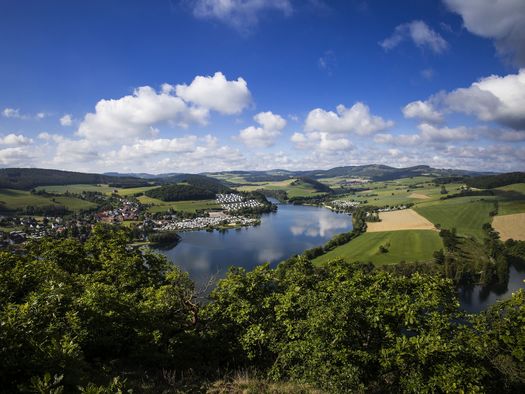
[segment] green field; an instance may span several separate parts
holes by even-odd
[[[165,212],[171,209],[178,211],[190,212],[194,212],[200,209],[207,209],[220,208],[220,207],[215,200],[197,200],[183,201],[167,202],[157,199],[146,196],[141,196],[137,199],[143,204],[153,204],[148,208],[148,212],[154,213],[159,212]]]
[[[240,191],[252,191],[260,189],[273,190],[281,190],[286,191],[289,198],[296,197],[308,197],[321,195],[326,194],[321,192],[316,191],[310,184],[303,182],[299,181],[298,184],[292,185],[295,179],[289,179],[289,180],[270,182],[256,182],[252,184],[242,186],[237,189]]]
[[[50,193],[59,194],[65,194],[66,192],[78,194],[82,193],[84,191],[99,192],[103,194],[109,195],[116,191],[119,195],[123,196],[127,196],[153,189],[159,186],[150,186],[130,188],[114,188],[107,185],[76,184],[74,185],[62,185],[40,186],[35,189],[40,190],[44,190]]]
[[[491,223],[491,218],[489,214],[494,208],[495,197],[459,197],[450,199],[429,202],[415,206],[414,210],[423,216],[434,224],[438,224],[447,229],[456,228],[458,235],[467,236],[472,236],[481,241],[484,237],[482,227],[484,223]]]
[[[0,189],[0,202],[2,207],[7,210],[11,210],[24,209],[29,206],[32,206],[36,208],[54,205],[58,206],[63,205],[69,210],[76,211],[97,207],[93,203],[72,197],[50,197],[34,195],[27,191],[7,189]]]
[[[349,262],[359,261],[362,262],[371,262],[378,265],[399,263],[401,261],[411,262],[432,260],[432,252],[444,248],[441,239],[436,231],[428,230],[403,230],[405,231],[382,232],[364,233],[348,243],[340,246],[326,254],[319,257],[314,260],[314,264],[321,265],[331,260],[342,258]],[[381,245],[385,246],[390,250],[386,253],[382,253],[378,250]]]

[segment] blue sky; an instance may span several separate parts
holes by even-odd
[[[0,166],[5,167],[39,167],[101,172],[109,171],[188,172],[239,169],[307,169],[374,163],[402,166],[421,164],[443,167],[507,171],[525,168],[525,0],[444,0],[428,1],[229,0],[87,1],[3,1],[0,17]]]

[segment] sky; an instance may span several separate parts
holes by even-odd
[[[147,172],[151,173],[286,169],[295,170],[322,169],[346,165],[383,164],[399,167],[425,164],[435,167],[490,171],[525,171],[525,0],[208,0],[89,0],[1,0],[0,11],[0,167],[34,167],[93,172]]]

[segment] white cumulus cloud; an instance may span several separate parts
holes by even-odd
[[[34,141],[30,138],[26,137],[21,134],[16,134],[12,133],[2,137],[0,135],[0,144],[3,145],[27,145],[33,142]]]
[[[269,147],[274,145],[276,140],[280,135],[287,123],[285,119],[279,115],[274,114],[270,111],[266,112],[262,112],[255,115],[253,119],[260,125],[259,127],[251,126],[240,131],[239,137],[244,144],[250,147]]]
[[[185,101],[193,103],[199,106],[213,110],[225,114],[238,114],[251,103],[251,95],[246,82],[242,77],[229,82],[221,72],[217,72],[212,76],[197,76],[190,85],[181,84],[175,87],[176,94]],[[164,90],[168,89],[167,85],[162,87]]]
[[[351,133],[355,133],[361,135],[367,135],[373,133],[392,127],[394,123],[389,120],[385,120],[381,117],[372,115],[368,106],[359,101],[350,108],[346,108],[343,104],[336,107],[336,112],[328,111],[318,108],[310,111],[306,119],[304,128],[306,132],[315,132],[338,133],[342,134]]]
[[[521,69],[518,74],[512,74],[502,77],[493,75],[479,80],[467,88],[460,88],[449,93],[444,96],[444,103],[450,110],[473,115],[484,121],[495,121],[510,127],[517,129],[525,129],[525,69]]]
[[[66,114],[60,118],[59,121],[62,126],[71,126],[73,121],[72,116],[73,115],[68,114]]]
[[[405,106],[402,110],[403,114],[405,118],[416,118],[432,123],[437,123],[443,121],[443,116],[440,112],[433,108],[433,105],[429,102],[422,101],[418,100],[410,103]]]

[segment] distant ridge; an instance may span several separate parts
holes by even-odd
[[[144,186],[149,183],[145,180],[137,177],[121,176],[123,177],[110,176],[99,174],[74,172],[49,169],[29,168],[5,168],[0,170],[0,188],[22,189],[27,190],[39,186],[74,184],[110,184],[116,187],[125,187]]]
[[[73,184],[109,184],[118,187],[127,187],[144,186],[153,183],[157,184],[174,183],[190,180],[197,183],[206,182],[210,184],[218,181],[213,177],[219,177],[226,174],[240,175],[249,182],[263,182],[284,180],[294,178],[310,178],[316,180],[320,178],[335,177],[363,177],[378,181],[426,175],[439,177],[495,175],[497,173],[450,169],[437,169],[426,165],[422,165],[403,168],[397,168],[384,165],[363,165],[361,166],[343,166],[325,170],[294,171],[279,169],[264,171],[232,171],[210,172],[198,174],[167,173],[161,174],[108,172],[103,174],[87,173],[36,168],[8,168],[0,169],[0,188],[23,189],[27,190],[39,186]],[[218,183],[227,187],[233,185],[220,179]]]

